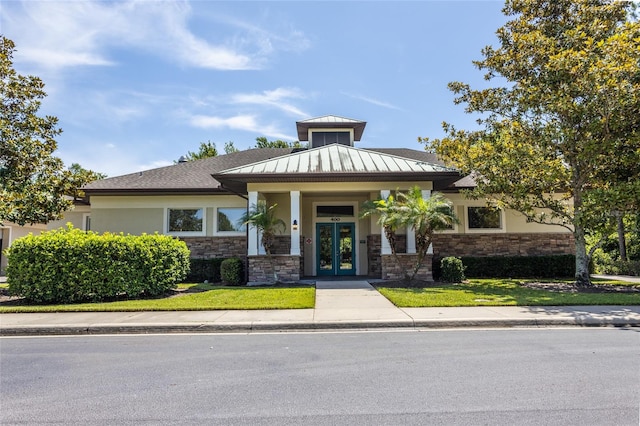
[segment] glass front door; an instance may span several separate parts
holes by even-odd
[[[317,244],[316,248],[317,258],[317,275],[355,275],[356,271],[355,254],[355,223],[318,223],[316,226],[316,238]]]

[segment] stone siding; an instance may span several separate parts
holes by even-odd
[[[504,234],[438,234],[433,237],[434,257],[439,258],[450,256],[528,256],[566,254],[575,254],[575,248],[574,239],[571,233],[508,233]],[[378,277],[383,276],[383,263],[381,257],[381,235],[368,235],[367,240],[368,275]],[[406,236],[402,235],[397,238],[397,252],[401,254],[406,252]]]
[[[302,273],[302,256],[280,255],[273,255],[272,257],[278,277],[280,281],[295,281],[300,280]],[[248,257],[249,273],[248,282],[273,282],[271,265],[267,256],[259,255],[261,256],[252,256]]]
[[[459,256],[528,256],[574,254],[575,246],[573,234],[569,233],[507,233],[503,234],[438,234],[433,237],[434,257]]]
[[[234,237],[184,237],[179,238],[186,243],[191,253],[191,258],[202,258],[206,259],[213,258],[224,258],[237,257],[243,259],[247,257],[247,238],[244,236],[236,236]]]
[[[398,265],[397,261],[393,255],[382,255],[381,258],[382,273],[381,275],[383,280],[401,280],[405,278],[405,272],[411,273],[417,261],[417,254],[399,254],[397,255],[401,265]],[[426,255],[423,260],[422,266],[416,275],[416,279],[427,281],[433,281],[432,268],[432,255]]]

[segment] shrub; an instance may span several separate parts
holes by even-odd
[[[441,260],[441,266],[440,270],[441,276],[442,281],[454,283],[458,283],[465,280],[465,273],[464,275],[465,268],[461,259],[454,257],[446,257]]]
[[[226,284],[235,286],[240,285],[244,282],[244,264],[242,260],[238,258],[229,258],[222,261],[220,269],[222,281]]]
[[[29,301],[37,303],[71,303],[90,300],[99,301],[120,297],[156,296],[174,288],[176,283],[184,279],[189,269],[189,251],[185,243],[169,236],[157,235],[134,236],[121,234],[100,234],[69,228],[50,231],[37,236],[31,235],[16,240],[7,252],[8,256],[7,278],[11,294],[23,297]]]
[[[221,264],[224,259],[220,258],[203,259],[197,258],[190,258],[190,271],[185,280],[185,282],[203,282],[206,280],[211,283],[221,282],[221,276],[220,272]]]
[[[465,272],[468,277],[485,278],[547,278],[570,277],[575,274],[575,255],[545,255],[543,256],[499,256],[477,257],[462,257],[462,261],[466,268]]]

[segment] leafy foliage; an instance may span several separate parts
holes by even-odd
[[[160,296],[186,277],[189,266],[189,251],[185,243],[169,236],[157,235],[134,236],[119,234],[109,234],[99,235],[93,232],[86,232],[70,227],[63,229],[50,231],[37,236],[31,235],[16,240],[8,250],[8,260],[7,275],[10,292],[35,303],[71,303],[89,300],[97,301],[119,297]]]
[[[0,223],[8,221],[23,225],[29,223],[44,223],[59,218],[63,212],[71,207],[71,202],[63,196],[74,191],[74,185],[70,178],[70,172],[66,171],[61,160],[53,155],[57,147],[55,139],[61,132],[57,125],[57,117],[49,116],[42,117],[37,115],[42,100],[46,95],[43,83],[40,78],[33,76],[24,76],[17,74],[13,67],[12,59],[15,46],[11,40],[0,35],[0,206]]]
[[[285,141],[279,140],[268,141],[266,137],[256,137],[256,148],[302,148],[305,146],[298,141],[290,143]]]
[[[70,173],[70,188],[71,192],[67,194],[74,199],[79,199],[84,198],[85,195],[82,189],[83,186],[94,181],[106,178],[108,175],[83,168],[79,163],[72,163],[68,170]]]
[[[635,4],[608,0],[584,1],[562,0],[551,2],[527,0],[508,0],[502,12],[513,18],[497,31],[500,47],[488,46],[482,51],[484,58],[473,63],[480,69],[486,71],[485,78],[490,81],[500,76],[503,86],[474,90],[462,82],[450,82],[449,87],[457,96],[455,104],[466,104],[466,111],[480,113],[480,130],[464,131],[445,123],[446,138],[431,142],[431,148],[448,163],[457,167],[464,173],[475,173],[478,185],[471,197],[487,197],[499,206],[519,210],[532,222],[562,225],[572,231],[576,242],[575,278],[579,284],[590,285],[585,235],[611,225],[611,210],[638,207],[640,198],[640,109],[640,22],[630,19]]]
[[[186,161],[192,161],[212,157],[218,156],[218,151],[214,142],[208,141],[206,143],[201,141],[199,148],[197,152],[193,152],[189,151],[186,156]]]
[[[465,272],[467,276],[477,278],[485,277],[488,278],[547,278],[570,277],[573,273],[575,265],[575,255],[546,255],[544,256],[497,256],[475,257],[461,257],[462,262],[465,266]]]
[[[220,270],[221,264],[224,259],[218,258],[207,259],[191,258],[190,261],[190,267],[189,272],[184,281],[187,282],[198,282],[203,283],[205,280],[211,283],[221,282],[221,275]]]
[[[446,282],[455,283],[459,283],[465,280],[465,268],[461,259],[454,257],[445,257],[440,261],[441,269],[441,277],[442,281]]]
[[[398,265],[402,264],[396,253],[396,232],[401,227],[411,228],[415,231],[417,259],[410,276],[409,271],[405,271],[405,279],[412,280],[421,268],[435,231],[446,229],[458,221],[452,208],[452,203],[440,193],[434,193],[428,198],[423,198],[421,187],[415,186],[407,192],[396,192],[396,196],[391,195],[385,199],[369,200],[364,203],[361,209],[360,218],[366,218],[374,215],[378,216],[378,224],[382,226],[386,237],[390,244],[392,253]]]
[[[287,229],[284,221],[276,216],[276,211],[277,203],[270,206],[263,200],[259,200],[257,204],[252,205],[249,209],[238,221],[238,225],[242,226],[249,225],[255,228],[262,233],[261,243],[264,248],[272,269],[273,278],[275,282],[279,281],[272,256],[271,251],[275,240],[275,236],[278,231],[283,232]]]
[[[228,285],[235,285],[233,286],[241,285],[244,281],[244,263],[241,259],[237,258],[230,258],[224,260],[221,264],[221,277],[223,282]]]

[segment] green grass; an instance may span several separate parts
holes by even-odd
[[[178,288],[195,290],[199,292],[170,297],[153,299],[129,300],[104,303],[91,303],[56,305],[0,305],[0,313],[37,312],[78,312],[125,311],[166,311],[227,310],[289,309],[313,308],[315,304],[315,287],[219,287],[202,284],[181,284]]]
[[[393,303],[399,307],[443,307],[466,306],[533,306],[566,305],[640,305],[640,293],[625,294],[613,293],[562,293],[526,288],[519,285],[522,280],[499,279],[472,279],[465,283],[453,285],[442,285],[425,288],[386,288],[381,285],[377,289]],[[629,283],[594,280],[594,284],[605,284],[628,285]]]

